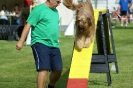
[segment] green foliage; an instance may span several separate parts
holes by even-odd
[[[36,77],[37,73],[35,69],[35,64],[34,60],[30,46],[23,46],[23,48],[21,51],[17,51],[15,48],[17,41],[10,41],[0,40],[0,88],[36,88]],[[119,72],[119,74],[112,70],[110,70],[111,72],[112,83],[110,87],[111,88],[133,88],[132,80],[133,78],[133,69],[132,71],[133,63],[132,65],[133,59],[133,53],[132,49],[133,45],[133,28],[131,23],[128,28],[120,28],[118,23],[118,25],[113,29],[113,33],[114,39],[116,52],[118,64]],[[59,38],[60,43],[60,47],[62,55],[63,63],[64,64],[63,68],[63,72],[61,77],[59,81],[57,82],[56,87],[57,88],[66,88],[67,83],[68,79],[69,72],[73,50],[74,40],[74,36],[64,36],[64,32],[62,31],[60,35],[60,40]],[[108,88],[107,83],[107,77],[105,73],[90,73],[89,83],[88,88]],[[94,46],[94,52],[96,52],[96,43]],[[114,63],[110,63],[110,69],[113,64],[114,66]]]

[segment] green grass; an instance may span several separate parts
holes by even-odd
[[[17,51],[15,48],[17,41],[10,41],[0,40],[0,88],[36,88],[36,77],[37,73],[35,69],[34,59],[32,53],[30,46],[24,46],[22,50],[21,51]],[[133,82],[132,84],[133,76],[133,63],[132,65],[133,59],[133,27],[131,23],[128,28],[122,28],[118,27],[118,25],[113,29],[113,33],[115,45],[116,52],[119,70],[119,74],[116,74],[116,72],[111,70],[111,74],[112,82],[111,86],[107,86],[107,78],[105,73],[100,74],[98,73],[90,73],[89,83],[89,87],[87,88],[133,88]],[[69,73],[69,69],[70,67],[72,54],[73,48],[74,37],[66,37],[64,36],[64,32],[61,32],[60,43],[60,47],[62,55],[63,63],[63,72],[61,77],[59,81],[57,82],[56,87],[57,88],[66,88]],[[94,46],[94,51],[96,51],[96,43]],[[112,63],[111,62],[110,67],[114,64]]]

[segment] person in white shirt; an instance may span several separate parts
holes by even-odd
[[[1,17],[0,15],[1,24],[9,24],[8,17],[7,18],[6,14],[9,14],[9,10],[8,12],[7,7],[5,4],[2,4]]]

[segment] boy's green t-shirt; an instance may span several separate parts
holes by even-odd
[[[59,20],[59,15],[57,9],[52,9],[45,5],[45,4],[41,4],[37,6],[36,6],[31,12],[26,22],[32,25],[31,34],[31,45],[35,44],[37,42],[44,44],[51,47],[57,47],[58,49],[59,45],[58,41],[59,35],[59,26],[58,28]]]

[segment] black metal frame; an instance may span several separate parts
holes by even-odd
[[[113,35],[112,31],[110,18],[108,9],[106,13],[107,14],[102,14],[102,12],[99,12],[99,15],[97,27],[98,27],[96,33],[96,38],[97,46],[98,54],[94,54],[92,55],[92,59],[90,71],[92,73],[106,73],[107,75],[108,86],[112,85],[111,84],[111,77],[110,72],[109,63],[115,62],[116,72],[117,74],[118,72],[118,67],[116,57],[115,47],[114,44]]]

